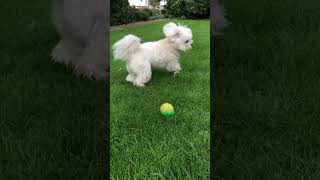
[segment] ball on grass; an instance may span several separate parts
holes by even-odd
[[[169,103],[165,103],[161,105],[160,110],[161,114],[167,117],[169,117],[173,115],[174,114],[174,110],[173,106]]]

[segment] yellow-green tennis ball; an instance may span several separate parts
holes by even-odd
[[[160,110],[161,114],[167,117],[172,116],[174,114],[174,110],[173,106],[169,103],[165,103],[161,105]]]

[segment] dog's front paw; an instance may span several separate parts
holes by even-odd
[[[174,76],[175,76],[180,73],[181,69],[182,70],[180,66],[176,66],[178,67],[174,70]]]
[[[182,70],[180,64],[176,63],[172,64],[169,64],[166,68],[169,72],[173,72],[175,77],[181,70]]]
[[[135,81],[132,83],[136,86],[141,87],[145,87],[145,84],[144,83],[140,83]]]
[[[90,79],[103,80],[107,80],[109,76],[109,71],[105,69],[101,68],[101,66],[97,66],[89,64],[76,64],[74,67],[74,69],[75,73],[79,76],[84,76]]]
[[[130,74],[126,77],[126,81],[131,82],[133,82],[135,79],[136,78],[132,75]]]
[[[74,43],[67,42],[66,40],[62,39],[60,41],[54,48],[51,55],[52,56],[52,60],[56,63],[64,64],[67,66],[72,63],[72,61],[76,60],[78,55],[81,50],[81,48],[77,45]]]
[[[175,71],[174,73],[174,77],[178,74],[180,73],[180,69],[179,71]]]

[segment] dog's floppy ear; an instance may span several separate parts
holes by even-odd
[[[179,34],[179,30],[176,24],[172,22],[169,23],[168,22],[165,26],[164,24],[163,31],[166,37],[170,37],[177,36]]]

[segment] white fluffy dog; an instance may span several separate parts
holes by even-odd
[[[153,42],[140,43],[140,38],[131,34],[126,36],[117,42],[113,46],[113,52],[115,60],[120,59],[126,61],[127,65],[128,76],[126,78],[127,81],[132,83],[137,86],[143,87],[151,78],[152,72],[152,68],[158,68],[165,69],[170,72],[174,72],[174,75],[181,71],[181,67],[179,61],[179,51],[185,51],[191,49],[193,41],[192,38],[192,32],[190,28],[170,22],[163,27],[163,31],[166,37],[161,40]]]
[[[108,48],[107,36],[108,30],[107,2],[106,0],[53,0],[53,22],[61,38],[60,42],[56,46],[53,50],[52,55],[54,62],[64,64],[68,66],[72,66],[77,74],[95,78],[96,79],[106,79],[108,75]]]

